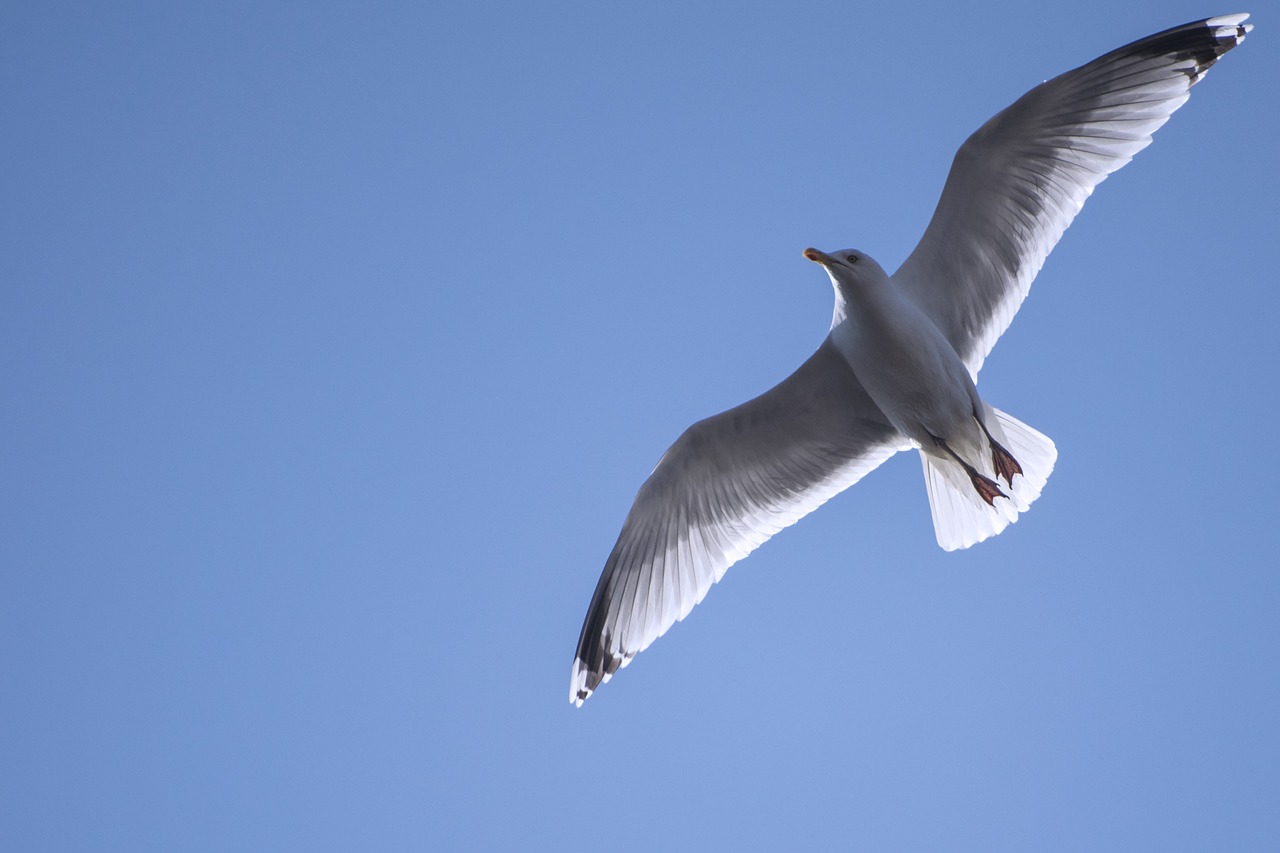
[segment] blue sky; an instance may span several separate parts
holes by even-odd
[[[1055,252],[980,377],[984,397],[1056,439],[1061,458],[1042,499],[1006,534],[961,554],[936,547],[918,461],[903,454],[733,569],[705,602],[578,711],[567,703],[571,654],[595,581],[637,487],[685,425],[765,391],[815,349],[830,322],[831,288],[801,249],[858,246],[894,270],[923,231],[958,143],[1030,86],[1133,39],[1233,7],[1087,0],[1071,4],[991,3],[904,13],[896,4],[457,4],[10,4],[0,15],[0,105],[4,119],[0,220],[0,848],[16,850],[688,849],[1049,850],[1276,850],[1280,845],[1280,594],[1274,430],[1280,419],[1277,373],[1277,22],[1255,7],[1255,33],[1213,70],[1145,152],[1100,187]]]

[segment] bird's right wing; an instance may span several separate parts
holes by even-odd
[[[602,683],[690,611],[729,567],[782,528],[791,525],[910,444],[887,421],[828,339],[794,374],[756,399],[691,426],[666,453],[639,491],[597,585],[581,633],[572,672],[570,701],[579,705]]]
[[[1221,56],[1241,42],[1250,28],[1243,13],[1186,24],[1134,42],[1035,87],[982,126],[958,150],[934,215],[922,239],[892,279],[937,323],[976,378],[983,361],[1020,306],[1043,262],[1096,186],[1151,142],[1151,136],[1188,98],[1190,89]]]

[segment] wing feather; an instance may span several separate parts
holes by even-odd
[[[1150,143],[1152,134],[1189,98],[1189,90],[1221,56],[1241,42],[1251,27],[1243,14],[1197,21],[1142,39],[1035,87],[976,131],[957,152],[936,211],[919,244],[892,279],[936,321],[975,377],[992,347],[1010,323],[1050,251],[1082,207],[1094,187]]]
[[[665,454],[639,492],[603,570],[583,626],[573,667],[570,699],[577,704],[690,611],[733,563],[744,557],[779,530],[795,522],[909,444],[887,422],[828,339],[794,374],[755,400],[691,426]]]

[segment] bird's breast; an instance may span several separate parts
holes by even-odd
[[[922,444],[927,444],[931,436],[948,437],[972,417],[976,392],[971,393],[972,382],[959,356],[929,319],[911,305],[895,311],[874,311],[852,312],[848,320],[832,331],[833,342],[874,401],[899,430]]]

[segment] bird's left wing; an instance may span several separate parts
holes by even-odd
[[[692,425],[667,452],[639,491],[600,578],[583,625],[572,670],[570,701],[579,705],[601,684],[691,610],[728,568],[782,528],[794,523],[908,445],[887,421],[828,339],[795,373],[757,399]]]
[[[998,337],[1008,326],[1046,258],[1096,186],[1151,142],[1151,135],[1189,98],[1189,90],[1221,56],[1241,42],[1250,28],[1244,13],[1194,22],[1144,38],[1035,87],[976,131],[957,152],[937,207],[922,239],[892,279],[935,321],[975,377]]]

